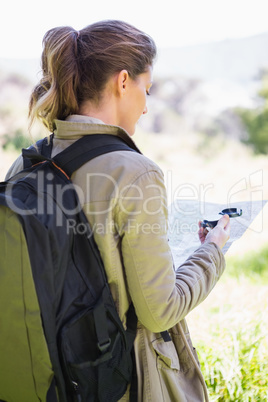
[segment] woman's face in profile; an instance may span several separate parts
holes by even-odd
[[[127,89],[123,98],[122,106],[120,110],[119,125],[127,131],[129,135],[133,135],[135,133],[136,125],[138,121],[142,115],[147,113],[147,97],[149,94],[150,89],[152,85],[152,67],[148,67],[148,70],[144,73],[141,74],[134,80],[129,77],[126,83],[126,89]]]

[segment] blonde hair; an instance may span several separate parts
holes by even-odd
[[[156,56],[156,45],[150,36],[127,23],[115,20],[108,20],[92,24],[78,32],[71,27],[59,27],[49,30],[45,35],[43,39],[42,66],[42,78],[32,91],[29,107],[30,126],[36,118],[41,120],[49,130],[53,131],[53,120],[58,119],[65,119],[68,115],[78,113],[80,104],[86,100],[99,101],[103,90],[109,78],[116,72],[126,69],[133,80],[140,74],[144,73],[153,62]]]

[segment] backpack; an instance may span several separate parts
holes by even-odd
[[[70,178],[73,172],[89,160],[102,154],[118,150],[139,151],[129,147],[122,139],[108,134],[83,136],[51,160],[53,137],[39,141],[36,147],[22,150],[25,169],[0,185],[0,400],[8,402],[73,402],[118,401],[125,393],[130,383],[135,384],[134,378],[135,368],[133,345],[136,333],[137,319],[132,303],[127,314],[127,328],[125,329],[119,317],[110,291],[102,261],[87,219],[82,209],[74,186]]]

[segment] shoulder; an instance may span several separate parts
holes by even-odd
[[[136,152],[119,152],[112,156],[111,154],[112,164],[116,158],[119,157],[121,165],[124,167],[128,170],[130,170],[135,174],[150,172],[155,172],[161,174],[159,175],[163,175],[163,173],[160,167],[153,161],[144,155]]]
[[[21,154],[13,163],[9,169],[6,174],[5,179],[6,180],[10,179],[10,178],[19,172],[23,170],[23,158]]]
[[[76,176],[80,176],[81,177],[89,172],[93,172],[103,174],[107,174],[113,176],[115,180],[120,180],[120,181],[124,178],[128,181],[132,181],[139,176],[150,172],[154,172],[160,176],[163,176],[163,172],[157,164],[145,156],[136,152],[128,151],[115,151],[113,152],[107,153],[99,156],[86,163],[76,172]]]
[[[74,183],[80,187],[85,195],[86,200],[96,201],[105,200],[118,197],[128,191],[131,187],[135,188],[139,187],[141,189],[148,188],[149,185],[156,185],[164,188],[164,176],[162,171],[158,165],[143,155],[136,152],[128,151],[115,151],[97,157],[86,163],[73,174],[72,178]]]
[[[129,152],[129,154],[126,152],[118,155],[121,160],[122,172],[124,173],[125,179],[124,181],[129,189],[133,183],[134,186],[144,187],[150,185],[157,184],[164,188],[164,175],[160,167],[153,161],[142,154],[138,154],[134,152]]]

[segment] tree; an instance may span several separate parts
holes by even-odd
[[[256,154],[268,154],[268,71],[262,72],[262,87],[258,94],[260,98],[260,105],[255,109],[238,109],[237,112],[241,119],[245,127],[247,134],[247,138],[243,139],[243,142],[251,146]]]

